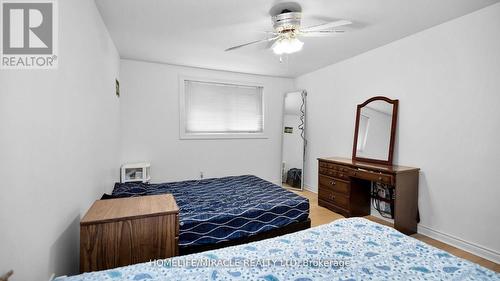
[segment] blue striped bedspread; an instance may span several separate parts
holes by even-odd
[[[173,194],[180,209],[179,218],[180,222],[179,247],[212,244],[240,238],[279,228],[293,223],[307,220],[309,215],[309,200],[279,186],[252,175],[227,177],[156,184],[128,183],[123,184],[117,183],[111,195],[123,197],[149,195],[169,193]]]
[[[338,220],[328,224],[294,233],[261,241],[191,255],[172,258],[153,263],[149,262],[103,271],[56,279],[58,281],[129,280],[265,280],[269,281],[290,280],[298,281],[319,280],[500,280],[500,274],[496,273],[478,265],[462,259],[407,236],[391,228],[360,218]]]

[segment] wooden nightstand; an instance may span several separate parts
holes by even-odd
[[[87,272],[108,269],[158,259],[166,258],[178,255],[178,244],[179,226],[178,207],[173,196],[169,194],[104,200],[99,200],[94,203],[80,222],[80,272]]]

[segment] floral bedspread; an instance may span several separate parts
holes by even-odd
[[[360,218],[339,219],[331,223],[295,233],[257,242],[185,256],[133,265],[104,271],[83,274],[70,277],[59,277],[56,281],[125,280],[265,280],[269,281],[284,280],[306,281],[311,280],[500,280],[499,274],[407,236],[391,228]]]

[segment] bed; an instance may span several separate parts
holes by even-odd
[[[301,230],[310,227],[308,199],[302,197],[279,186],[252,175],[227,177],[156,184],[132,183],[116,183],[112,195],[114,197],[126,197],[169,193],[173,194],[180,209],[179,222],[180,220],[179,249],[180,254],[188,254],[258,240]]]
[[[338,219],[331,223],[286,235],[256,242],[158,261],[154,263],[149,262],[103,271],[83,274],[71,277],[60,277],[56,281],[125,280],[266,280],[270,281],[283,280],[305,281],[310,280],[500,280],[500,274],[494,272],[471,262],[464,260],[405,235],[391,228],[360,218]],[[203,263],[208,266],[194,266],[193,261],[199,265]]]

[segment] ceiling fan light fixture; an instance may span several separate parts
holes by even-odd
[[[278,55],[287,54],[291,54],[300,51],[303,47],[304,43],[298,39],[294,37],[295,38],[287,38],[281,39],[275,42],[272,47],[274,53]]]
[[[303,27],[301,23],[302,17],[302,9],[300,4],[295,2],[288,2],[278,1],[279,3],[273,6],[269,12],[271,16],[273,27],[273,31],[266,31],[268,37],[264,39],[253,41],[247,43],[234,46],[227,49],[224,51],[231,51],[251,45],[268,43],[266,48],[271,48],[275,54],[279,55],[296,53],[302,50],[304,43],[297,38],[308,37],[322,37],[338,35],[343,30],[337,30],[338,27],[352,24],[352,22],[347,20],[337,20],[316,25]]]

